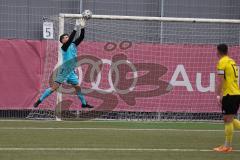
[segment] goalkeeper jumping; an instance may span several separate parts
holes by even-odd
[[[80,100],[82,104],[82,108],[94,108],[86,102],[85,98],[81,92],[81,90],[78,77],[76,73],[75,74],[75,69],[77,62],[77,46],[83,41],[85,32],[85,28],[84,30],[86,19],[90,18],[88,17],[84,17],[79,20],[77,20],[74,29],[70,35],[66,34],[66,33],[60,36],[60,41],[63,45],[62,44],[61,50],[63,59],[63,63],[62,65],[59,69],[55,82],[52,86],[46,89],[34,105],[34,108],[36,108],[50,95],[59,88],[62,83],[66,82],[74,87],[76,91],[77,95]],[[81,33],[79,37],[74,41],[74,38],[78,28],[81,28]]]

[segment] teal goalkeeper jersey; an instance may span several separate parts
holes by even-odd
[[[63,63],[62,67],[65,69],[72,70],[72,72],[75,68],[77,64],[77,48],[75,44],[73,43],[72,42],[66,51],[65,52],[62,48],[61,51],[62,51]]]
[[[63,51],[65,50],[61,49],[62,51],[63,63],[68,61],[69,60],[73,59],[77,57],[77,48],[75,44],[73,43],[71,43],[67,50],[68,51]]]

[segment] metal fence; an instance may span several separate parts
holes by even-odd
[[[83,9],[88,9],[92,10],[94,14],[115,15],[147,16],[151,16],[180,17],[205,18],[240,19],[240,0],[201,0],[142,0],[83,0],[25,0],[0,0],[0,39],[8,38],[7,39],[13,38],[22,39],[42,39],[42,17],[48,17],[55,16],[61,13],[80,13]],[[170,26],[162,24],[162,28],[155,31],[157,32],[162,32],[168,34]],[[198,31],[194,30],[193,32],[199,32],[201,35],[201,28],[207,26],[201,26]],[[227,26],[223,29],[231,31],[231,27]],[[205,32],[202,34],[207,34],[212,33],[210,29],[209,32]],[[238,39],[239,33],[233,33]],[[181,29],[182,25],[179,25],[179,29]],[[228,43],[231,40],[227,40]],[[222,40],[224,40],[224,35]],[[165,40],[166,42],[170,40]],[[183,29],[182,33],[184,33]]]

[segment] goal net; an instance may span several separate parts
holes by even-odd
[[[217,120],[221,119],[221,111],[216,99],[215,87],[216,79],[216,64],[218,60],[216,53],[216,44],[225,43],[229,45],[230,50],[230,54],[240,65],[240,20],[179,18],[157,17],[113,16],[93,15],[92,19],[88,20],[85,34],[85,38],[78,48],[78,66],[76,70],[78,74],[82,89],[89,104],[94,105],[95,109],[82,109],[81,104],[75,93],[74,89],[69,84],[64,84],[57,92],[53,94],[40,105],[39,109],[33,110],[30,114],[29,118],[54,118],[57,116],[63,119],[127,119],[150,120]],[[60,14],[59,18],[49,18],[49,21],[54,22],[54,40],[47,40],[46,44],[47,46],[44,73],[42,77],[42,92],[54,81],[54,72],[61,62],[61,55],[59,51],[60,46],[58,42],[59,35],[72,32],[76,19],[81,18],[81,15],[71,14]]]

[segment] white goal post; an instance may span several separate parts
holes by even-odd
[[[240,25],[240,20],[238,19],[217,19],[197,18],[186,18],[166,17],[154,17],[134,16],[129,16],[109,15],[92,15],[92,20],[112,20],[131,21],[135,22],[133,21],[160,22],[173,22],[174,24],[179,23],[199,24],[209,24],[209,25],[213,24],[222,25],[220,24],[227,25]],[[65,19],[77,19],[82,18],[82,14],[65,14],[61,13],[58,18],[59,22],[58,21],[59,26],[58,31],[58,37],[64,33],[64,29]],[[58,65],[56,66],[60,66],[62,64],[62,60],[60,46],[61,44],[59,43],[58,61]],[[57,92],[57,104],[62,101],[62,96],[61,92]],[[233,42],[239,45],[240,39],[240,33],[239,35],[238,42]],[[206,39],[208,39],[207,35],[205,35]],[[63,107],[59,106],[57,106],[61,109]],[[223,29],[220,27],[216,29]],[[234,30],[236,30],[235,27]],[[191,90],[191,88],[188,89]],[[161,33],[162,35],[162,30]],[[230,37],[231,38],[232,34]],[[192,40],[194,39],[189,39]],[[198,83],[200,82],[195,82]]]
[[[238,19],[217,19],[199,18],[186,18],[168,17],[155,17],[137,16],[128,16],[110,15],[92,15],[92,19],[104,19],[121,20],[125,20],[142,21],[153,21],[170,22],[182,22],[199,23],[227,23],[240,24],[240,20]],[[82,15],[80,14],[66,14],[60,13],[59,16],[61,18],[82,18]]]

